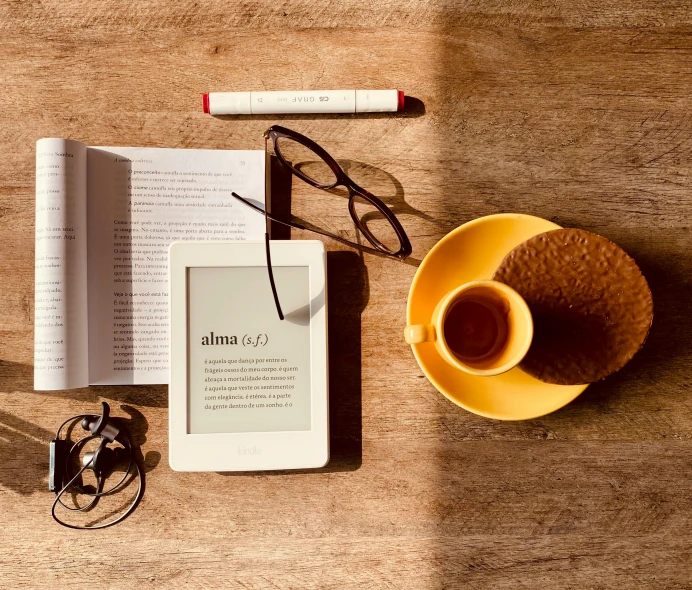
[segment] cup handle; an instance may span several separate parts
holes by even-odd
[[[405,341],[409,344],[417,344],[425,342],[433,342],[436,338],[436,333],[434,325],[412,325],[405,328],[404,333]]]

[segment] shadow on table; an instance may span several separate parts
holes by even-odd
[[[684,109],[667,107],[684,96],[684,85],[671,84],[666,101],[657,90],[663,80],[674,79],[672,66],[656,53],[647,63],[648,76],[631,69],[614,79],[612,71],[625,69],[654,44],[652,36],[640,35],[635,48],[600,31],[587,34],[564,27],[559,35],[528,26],[532,15],[521,13],[521,27],[505,26],[495,14],[471,14],[462,5],[443,1],[435,116],[446,123],[434,132],[438,159],[446,164],[432,180],[439,188],[440,217],[454,223],[504,211],[542,216],[563,226],[587,229],[612,239],[638,262],[653,291],[654,311],[652,330],[642,350],[621,371],[587,388],[581,396],[555,413],[531,421],[507,422],[485,419],[441,401],[436,416],[441,433],[436,442],[434,485],[438,492],[428,507],[433,542],[429,588],[538,588],[548,580],[552,587],[586,587],[593,584],[593,570],[601,571],[603,586],[620,582],[644,588],[683,585],[684,571],[674,567],[686,559],[685,547],[671,541],[689,512],[684,455],[680,445],[689,433],[689,360],[692,355],[692,306],[688,305],[692,288],[692,233],[687,212],[689,199],[679,179],[690,176],[690,154],[680,149],[677,132],[689,126]],[[656,557],[644,562],[635,557],[650,552],[646,537],[661,540]],[[653,97],[647,109],[635,109],[631,93]],[[616,554],[616,568],[627,577],[614,576],[606,560]],[[495,24],[487,28],[464,25],[471,18]],[[627,538],[628,553],[619,550],[620,539]],[[578,88],[600,88],[598,93],[586,94]],[[590,115],[597,112],[608,113],[597,120]]]
[[[0,489],[7,489],[20,494],[29,494],[34,492],[47,490],[48,464],[48,442],[53,438],[54,434],[25,420],[4,411],[0,409]]]
[[[331,457],[328,468],[335,471],[351,471],[359,468],[362,462],[362,381],[361,314],[367,305],[369,294],[367,270],[360,255],[354,252],[341,251],[327,253],[328,298],[330,435]]]

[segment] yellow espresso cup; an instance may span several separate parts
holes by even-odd
[[[447,293],[437,304],[429,324],[413,325],[405,327],[405,339],[408,344],[431,343],[448,363],[467,373],[480,376],[498,375],[515,367],[524,357],[528,351],[533,337],[533,320],[528,306],[522,297],[512,288],[500,282],[488,280],[465,283]]]

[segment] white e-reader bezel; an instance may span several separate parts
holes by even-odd
[[[326,254],[323,243],[317,240],[289,241],[271,240],[272,267],[301,266],[309,268],[311,405],[311,429],[307,431],[287,431],[198,434],[189,434],[189,269],[204,267],[266,267],[265,242],[176,242],[169,247],[170,357],[169,408],[169,463],[175,471],[252,471],[315,468],[323,467],[329,461],[326,280]],[[266,288],[270,289],[268,275]]]

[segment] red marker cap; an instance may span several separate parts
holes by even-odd
[[[210,113],[209,102],[209,95],[210,94],[206,93],[202,95],[203,107],[203,112],[208,114]],[[401,100],[403,105],[403,97]]]
[[[403,111],[404,109],[405,97],[404,91],[398,90],[398,94],[397,111]]]

